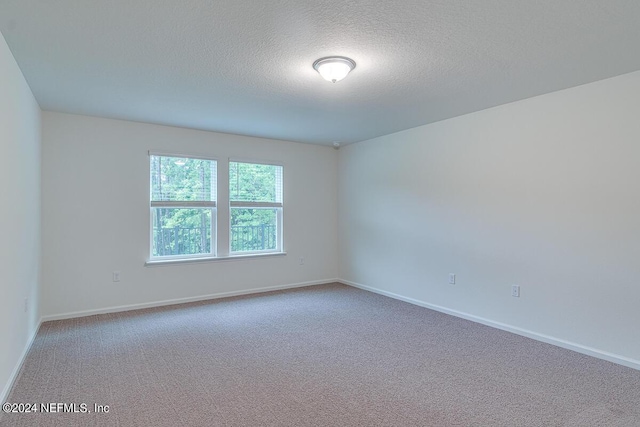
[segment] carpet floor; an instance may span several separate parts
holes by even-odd
[[[0,426],[408,426],[640,426],[640,372],[625,367],[340,284],[331,284],[277,292],[43,323],[7,401],[53,405],[54,413],[0,414]],[[94,404],[109,406],[109,412],[95,412]],[[60,406],[56,403],[77,404],[66,408]]]

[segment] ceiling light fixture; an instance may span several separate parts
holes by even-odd
[[[356,63],[349,58],[337,56],[332,57],[327,57],[316,60],[313,64],[313,68],[326,80],[330,82],[335,83],[343,79],[356,67]]]

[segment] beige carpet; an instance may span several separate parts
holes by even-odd
[[[37,413],[0,415],[0,426],[439,426],[640,426],[640,372],[627,368],[350,287],[334,284],[281,292],[45,323],[39,332],[8,401],[13,402],[86,403],[91,411],[94,404],[109,405],[109,413]]]

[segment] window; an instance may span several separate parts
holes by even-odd
[[[156,155],[151,154],[150,159],[150,183],[151,239],[151,259],[184,258],[208,256],[215,256],[215,246],[217,162],[213,160],[199,158]]]
[[[247,253],[282,252],[282,232],[283,198],[282,194],[283,170],[282,166],[266,164],[229,162],[230,234],[230,254]]]
[[[224,188],[217,194],[218,170],[216,161],[205,157],[176,154],[163,154],[150,152],[150,264],[185,260],[223,258],[245,255],[283,254],[283,167],[279,165],[236,161],[229,161],[229,192]],[[228,235],[225,225],[222,233],[217,233],[218,224],[229,224]],[[217,210],[217,203],[228,204],[229,209]],[[221,173],[228,173],[224,167]]]

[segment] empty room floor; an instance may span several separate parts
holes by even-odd
[[[640,426],[640,372],[632,369],[341,284],[328,285],[43,323],[7,401],[14,402],[77,404],[75,412],[0,414],[0,426],[440,426]]]

